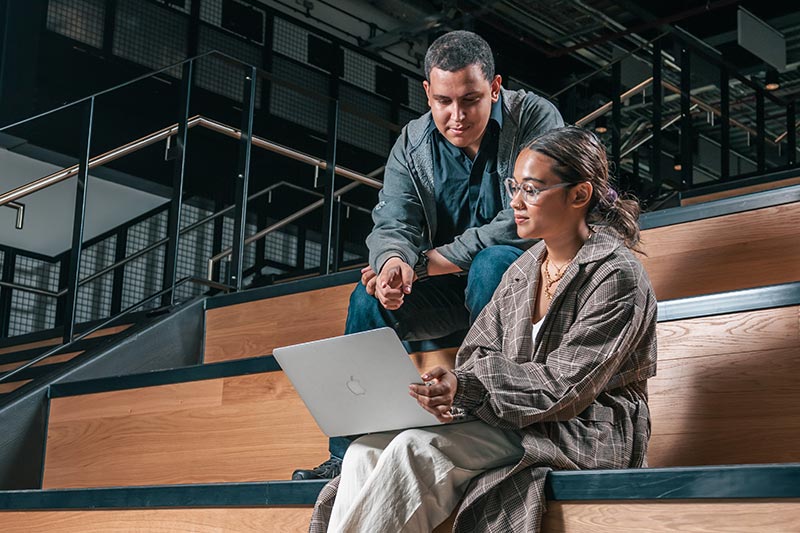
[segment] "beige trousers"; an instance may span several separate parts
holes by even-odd
[[[463,423],[364,435],[350,445],[344,457],[340,482],[328,529],[328,533],[372,533],[429,532],[450,515],[462,497],[471,479],[489,469],[517,462],[522,456],[521,435],[517,432],[499,429],[477,420]]]

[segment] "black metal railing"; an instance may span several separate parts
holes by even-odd
[[[588,85],[605,77],[608,94],[606,102],[573,121],[577,124],[592,129],[600,118],[609,123],[601,130],[623,189],[636,193],[653,207],[663,202],[658,199],[713,183],[730,183],[734,188],[737,181],[764,174],[794,168],[797,158],[795,103],[776,96],[755,81],[741,74],[712,49],[678,29],[660,35],[631,52],[576,82]],[[633,56],[635,51],[641,60],[644,51],[650,55],[651,75],[628,88],[622,86],[622,63]],[[563,100],[575,96],[569,85],[558,93],[565,108],[575,108]],[[677,50],[676,57],[669,56],[668,50]]]
[[[63,261],[67,275],[63,276],[65,283],[58,291],[50,291],[13,282],[13,274],[0,280],[4,299],[8,299],[9,289],[24,291],[63,301],[63,343],[72,343],[75,339],[76,304],[78,288],[107,274],[120,272],[126,264],[160,247],[166,248],[161,296],[162,305],[174,304],[177,272],[176,268],[180,236],[233,210],[235,227],[232,249],[223,255],[232,257],[227,278],[221,281],[207,280],[217,288],[239,291],[242,287],[243,255],[245,245],[287,224],[285,220],[259,230],[257,236],[246,236],[244,228],[248,219],[247,202],[273,190],[281,184],[294,187],[285,181],[248,196],[247,185],[251,165],[250,154],[253,145],[276,151],[325,171],[323,199],[304,209],[310,211],[322,206],[325,211],[322,234],[320,272],[327,273],[339,268],[342,245],[335,228],[341,224],[342,209],[337,206],[369,212],[364,208],[342,200],[342,195],[353,187],[335,188],[336,175],[380,188],[380,181],[337,165],[335,148],[328,150],[328,158],[320,159],[284,147],[253,135],[252,126],[255,112],[252,96],[253,88],[257,78],[288,86],[302,93],[305,98],[314,98],[326,101],[332,110],[329,116],[329,145],[337,146],[336,132],[341,107],[367,121],[373,118],[369,114],[298,86],[276,78],[269,73],[218,52],[210,52],[164,68],[112,88],[0,129],[6,131],[69,108],[82,108],[81,154],[77,165],[0,195],[0,205],[6,205],[52,184],[75,177],[77,185],[73,222],[73,236],[67,259]],[[124,238],[117,239],[117,261],[85,277],[80,277],[86,206],[86,185],[89,169],[164,139],[170,139],[173,166],[172,197],[168,204],[152,211],[151,216],[167,210],[169,218],[166,236],[124,257]],[[119,154],[108,152],[94,158],[90,157],[96,99],[102,95],[111,94],[141,80],[172,70],[182,68],[182,86],[178,123],[121,147]],[[184,177],[186,170],[186,150],[189,128],[197,124],[237,139],[239,156],[235,175],[236,191],[234,203],[196,223],[180,229],[181,211],[184,205]],[[208,56],[220,59],[240,69],[246,82],[243,107],[241,114],[241,128],[237,129],[204,117],[189,117],[194,65]],[[122,312],[119,295],[122,277],[115,275],[112,310]],[[4,265],[13,265],[13,258],[7,252]],[[136,307],[153,300],[150,296]]]

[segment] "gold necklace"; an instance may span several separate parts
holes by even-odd
[[[553,294],[551,291],[551,287],[559,282],[563,277],[567,268],[571,263],[572,259],[565,263],[560,269],[557,266],[555,276],[551,278],[549,266],[551,263],[548,256],[543,263],[544,271],[544,282],[545,280],[544,291],[548,300],[552,300]]]

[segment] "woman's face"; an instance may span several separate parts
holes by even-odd
[[[583,214],[581,210],[572,208],[575,187],[571,184],[567,185],[552,171],[554,160],[548,156],[526,148],[518,156],[514,170],[514,178],[517,190],[511,200],[518,235],[522,238],[545,238],[558,236],[575,229]],[[532,191],[531,187],[541,191],[536,195],[535,202],[531,204],[526,201],[523,189]]]

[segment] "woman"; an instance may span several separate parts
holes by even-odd
[[[656,300],[644,269],[630,250],[639,242],[637,202],[620,198],[610,187],[605,148],[591,132],[570,126],[545,133],[519,154],[512,179],[505,181],[520,237],[542,239],[511,265],[489,304],[475,322],[458,353],[454,371],[438,367],[422,377],[430,386],[410,385],[410,394],[441,421],[448,422],[463,412],[478,421],[370,435],[355,441],[345,456],[341,480],[334,480],[320,493],[310,530],[323,532],[329,519],[331,531],[429,531],[448,517],[463,495],[453,531],[539,531],[544,505],[544,483],[548,470],[643,467],[650,429],[646,381],[656,370]]]

